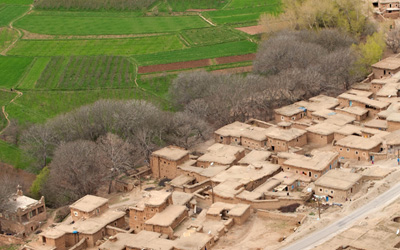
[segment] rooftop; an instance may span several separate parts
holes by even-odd
[[[156,207],[160,206],[168,200],[171,195],[171,193],[163,191],[159,191],[153,190],[154,191],[147,192],[143,192],[142,195],[143,198],[134,206],[133,205],[132,209],[137,209],[141,210],[145,208],[146,207]]]
[[[270,157],[272,153],[268,151],[263,151],[253,150],[249,153],[238,162],[240,164],[250,164],[254,162],[265,161]]]
[[[114,236],[117,240],[113,241],[108,240],[100,246],[100,250],[124,250],[127,246],[134,249],[146,249],[169,250],[173,250],[175,245],[174,241],[160,238],[162,234],[154,232],[142,230],[137,234],[119,233]]]
[[[169,205],[161,212],[157,213],[150,219],[145,222],[145,224],[155,225],[165,227],[170,226],[175,220],[177,218],[183,214],[186,210],[186,206],[176,205]]]
[[[291,104],[274,110],[275,112],[276,113],[285,116],[292,116],[302,112],[304,112],[306,111],[305,107],[299,107],[299,106],[295,104]]]
[[[309,132],[322,135],[329,135],[340,129],[340,126],[334,124],[323,122],[309,127],[305,129]]]
[[[381,129],[387,129],[388,125],[387,127],[387,122],[386,120],[378,119],[374,119],[364,123],[364,126],[367,127]]]
[[[395,70],[399,68],[400,68],[400,59],[398,58],[392,57],[388,57],[372,65],[373,68],[387,69],[391,70]]]
[[[392,132],[386,136],[384,138],[386,142],[387,145],[400,145],[400,130],[395,130],[397,131]]]
[[[239,204],[241,203],[236,204],[232,204],[220,202],[215,202],[215,203],[211,205],[207,212],[207,214],[212,215],[220,215],[220,213],[224,210],[229,210],[228,215],[235,216],[240,216],[244,214],[249,208],[250,210],[250,205],[244,204]]]
[[[383,109],[390,105],[389,104],[389,103],[379,101],[370,99],[366,97],[362,97],[346,93],[344,93],[338,96],[338,98],[340,98],[358,102],[366,105],[380,109]]]
[[[233,166],[227,170],[218,174],[212,178],[213,182],[219,183],[223,182],[227,180],[231,180],[242,184],[246,184],[252,181],[260,179],[266,176],[270,176],[271,175],[280,169],[280,166],[272,163],[265,162],[262,166],[255,166],[257,167],[251,165],[247,166]]]
[[[266,130],[266,134],[268,138],[271,138],[286,141],[291,141],[307,133],[307,131],[295,128],[285,129],[284,129],[277,127],[271,127],[267,129]]]
[[[375,137],[367,138],[362,137],[358,136],[350,135],[346,137],[341,139],[336,142],[336,145],[339,146],[357,149],[365,150],[369,150],[380,145],[382,141],[381,139]]]
[[[209,235],[204,233],[200,233],[193,230],[188,230],[179,238],[174,241],[175,246],[177,249],[184,250],[188,250],[203,249],[204,246],[210,241],[212,237]]]
[[[9,203],[7,207],[7,211],[11,212],[15,212],[19,209],[24,209],[28,208],[28,207],[39,203],[39,201],[23,195],[19,195],[15,194],[10,198]]]
[[[359,116],[361,116],[367,113],[369,111],[365,109],[357,106],[354,106],[350,107],[337,108],[334,110],[342,111],[347,113],[352,114]]]
[[[356,173],[352,173],[338,170],[330,170],[325,174],[320,177],[315,183],[316,186],[320,186],[330,188],[343,190],[347,190],[349,189],[354,185],[361,180],[362,176],[362,175]]]
[[[291,166],[304,169],[309,169],[313,170],[320,171],[324,170],[329,164],[331,162],[338,156],[338,152],[328,151],[323,151],[313,150],[311,153],[312,157],[304,156],[300,157],[302,158],[293,158],[289,159],[284,162],[285,165]]]
[[[191,193],[187,193],[176,191],[175,190],[172,194],[172,200],[174,205],[180,205],[182,206],[186,204],[192,200],[194,196],[195,195]]]
[[[196,179],[194,178],[196,177],[181,174],[170,181],[169,184],[173,186],[179,187],[191,182]]]
[[[400,122],[400,113],[393,113],[389,115],[386,120],[392,122]]]
[[[211,162],[213,162],[217,164],[228,165],[232,164],[236,159],[236,155],[244,151],[244,148],[243,148],[236,146],[227,145],[216,143],[207,149],[208,152],[198,158],[198,161]]]
[[[353,116],[342,114],[338,114],[331,116],[326,119],[325,122],[330,123],[341,126],[354,122],[356,120]]]
[[[233,198],[239,193],[243,190],[243,184],[235,180],[226,180],[216,185],[213,189],[213,191],[216,195],[227,198]]]
[[[164,158],[168,160],[175,161],[182,159],[184,157],[188,154],[189,154],[189,151],[183,149],[178,147],[172,146],[168,146],[153,152],[152,155]]]
[[[252,126],[251,125],[236,121],[230,124],[224,126],[215,131],[216,134],[223,136],[228,136],[239,137],[241,136],[243,131],[248,128]]]
[[[109,201],[108,199],[92,195],[86,195],[71,205],[70,206],[71,209],[74,209],[85,212],[91,212],[100,207],[104,205]]]
[[[346,124],[348,125],[343,126],[337,130],[336,129],[335,133],[345,135],[352,135],[354,134],[361,135],[362,127],[350,124]]]
[[[364,91],[355,89],[351,89],[345,92],[346,93],[362,97],[371,97],[373,94],[373,92],[368,91]]]

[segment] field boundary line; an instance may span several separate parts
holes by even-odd
[[[12,20],[8,25],[10,29],[15,30],[18,32],[18,36],[8,47],[3,50],[0,54],[1,55],[5,56],[9,50],[13,48],[18,41],[22,38],[23,34],[19,29],[13,27],[13,23],[18,20],[22,18],[32,11],[33,7],[34,7],[33,4],[31,4],[29,10],[20,16]]]
[[[203,16],[202,13],[200,13],[198,14],[200,18],[201,18],[206,22],[210,24],[212,26],[216,26],[216,24],[215,24]]]
[[[26,68],[24,73],[18,81],[16,85],[15,84],[14,89],[18,88],[19,86],[24,80],[28,75],[30,71],[33,67],[37,60],[37,57],[35,57],[32,61],[27,69]]]
[[[178,37],[184,44],[185,45],[188,47],[192,47],[192,46],[185,38],[180,32],[178,36]]]
[[[14,102],[15,100],[23,95],[23,93],[17,90],[11,91],[3,89],[0,89],[0,91],[2,91],[12,93],[17,93],[17,95],[7,104],[3,106],[2,107],[2,111],[3,115],[5,118],[7,122],[7,125],[1,130],[0,131],[0,135],[4,133],[5,130],[9,127],[11,122],[10,121],[8,117],[9,117],[9,115],[6,111],[6,106]]]

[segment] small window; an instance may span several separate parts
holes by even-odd
[[[237,138],[235,138],[235,142],[237,142]]]
[[[318,178],[318,175],[316,174],[313,176],[316,178]]]
[[[358,155],[358,151],[355,151],[355,154]]]
[[[290,118],[293,120],[295,120],[295,117]]]
[[[348,148],[345,150],[348,152],[351,150]]]
[[[220,139],[223,140],[223,136],[220,136]]]
[[[284,116],[281,116],[281,120],[284,120]]]
[[[78,216],[80,214],[76,211],[74,211],[74,216]]]
[[[135,215],[134,220],[137,220],[137,217]]]
[[[367,153],[363,152],[363,156],[367,155],[365,154]]]
[[[321,188],[318,190],[321,192],[323,192],[323,189]]]
[[[146,217],[143,217],[144,220],[146,220]]]
[[[335,191],[331,190],[331,194],[335,193],[333,192]]]
[[[340,148],[340,152],[341,151],[344,149]]]

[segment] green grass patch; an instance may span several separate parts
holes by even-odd
[[[112,88],[129,88],[134,86],[135,67],[128,58],[116,56],[98,56],[94,57],[82,56],[74,56],[70,57],[53,57],[46,66],[36,83],[35,87],[43,89],[75,89],[80,90],[89,89]]]
[[[125,10],[141,10],[146,8],[152,5],[152,4],[158,0],[42,0],[34,2],[37,8],[48,9],[52,9],[75,10],[116,10],[120,11]]]
[[[240,34],[226,27],[220,26],[208,28],[198,29],[194,29],[181,31],[183,36],[191,45],[196,46],[201,46],[214,44],[231,42],[236,41],[243,40],[246,38]]]
[[[116,99],[120,100],[135,99],[142,99],[156,102],[157,103],[162,102],[162,100],[155,100],[153,95],[145,93],[141,90],[136,88],[132,88],[128,89],[107,89],[103,90],[69,91],[49,91],[29,90],[25,90],[23,95],[14,102],[6,107],[11,119],[16,119],[22,125],[29,123],[43,123],[48,119],[73,110],[81,106],[93,103],[98,100],[103,99]]]
[[[50,57],[38,57],[37,59],[36,57],[33,65],[26,76],[25,76],[21,82],[22,83],[18,85],[18,89],[30,89],[35,88],[35,86],[42,73],[51,59]]]
[[[14,145],[8,143],[1,140],[0,141],[0,162],[3,162],[12,165],[17,168],[21,169],[25,169],[29,166],[32,161],[27,155],[23,153],[23,151]],[[13,248],[3,248],[6,249],[15,249]]]
[[[161,64],[194,60],[198,60],[203,59],[220,57],[227,56],[248,54],[251,53],[255,53],[257,49],[257,44],[247,41],[240,41],[234,42],[200,47],[188,48],[188,49],[172,51],[159,53],[142,55],[136,55],[132,57],[139,63],[137,64],[143,66],[150,65]]]
[[[21,5],[29,5],[33,3],[33,0],[0,0],[0,4],[6,4]]]
[[[10,88],[15,87],[15,86],[21,78],[22,77],[24,73],[32,62],[33,58],[27,57],[8,57],[0,56],[0,88]]]
[[[19,5],[4,5],[2,8],[0,4],[0,27],[2,26],[6,26],[13,20],[27,12],[29,8],[29,6]]]
[[[212,20],[215,24],[230,24],[243,23],[256,24],[261,14],[266,13],[278,13],[281,11],[281,7],[280,3],[275,5],[267,5],[256,7],[251,7],[239,9],[220,10],[216,11],[204,12],[203,15],[208,18]]]
[[[0,28],[0,51],[2,51],[8,47],[18,36],[18,32],[9,28],[3,27],[4,28]]]
[[[29,31],[34,33],[54,35],[108,35],[131,34],[161,33],[179,31],[185,29],[208,27],[209,25],[198,16],[182,16],[160,17],[135,17],[127,18],[111,17],[107,18],[101,17],[82,17],[60,16],[46,15],[45,13],[42,15],[28,15],[19,20],[15,24],[15,26]]]
[[[281,0],[232,0],[223,8],[226,9],[233,9],[242,8],[255,7],[269,5],[279,5],[281,4]]]
[[[144,15],[142,12],[134,12],[112,11],[57,11],[39,10],[35,9],[28,15],[35,16],[48,16],[61,17],[59,16],[66,17],[80,17],[109,18],[125,18],[140,17]]]
[[[170,85],[177,75],[175,74],[167,74],[165,75],[157,76],[145,75],[139,76],[137,81],[140,87],[154,94],[163,98],[167,98],[168,90]]]
[[[227,0],[168,0],[167,2],[170,7],[171,7],[173,11],[179,11],[177,12],[185,11],[189,9],[217,9],[221,8],[226,5]]]
[[[97,39],[75,40],[21,40],[9,51],[8,55],[40,56],[53,56],[90,55],[124,55],[143,54],[151,52],[155,53],[165,51],[181,49],[185,47],[176,35],[165,35],[161,36],[152,36],[136,38],[112,39]]]

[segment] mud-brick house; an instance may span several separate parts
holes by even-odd
[[[24,195],[21,186],[18,186],[15,194],[10,197],[9,203],[4,212],[0,212],[0,232],[6,233],[17,234],[22,236],[26,236],[33,232],[39,228],[41,222],[46,220],[46,211],[45,202],[43,197],[39,200],[35,200],[31,198]]]
[[[316,195],[328,197],[326,200],[334,202],[343,202],[351,198],[353,194],[359,191],[362,183],[362,175],[355,173],[348,172],[339,170],[332,170],[327,173],[315,182],[315,191]]]
[[[275,121],[278,122],[286,121],[287,122],[299,120],[306,116],[307,116],[307,110],[305,107],[299,106],[295,104],[290,104],[292,105],[285,106],[274,110],[275,114]]]
[[[383,78],[390,77],[400,71],[400,58],[392,57],[388,57],[372,65],[372,70],[375,79],[379,79]]]
[[[270,150],[274,152],[284,152],[289,151],[289,148],[293,147],[301,147],[307,144],[307,131],[301,129],[293,128],[290,126],[281,127],[279,126],[274,126],[267,129],[266,133],[268,140],[267,145]]]
[[[206,153],[198,158],[196,163],[197,167],[205,168],[215,166],[231,166],[235,164],[245,156],[245,149],[242,147],[217,143],[215,143],[207,149]]]
[[[154,152],[153,152],[150,158],[150,166],[152,173],[155,178],[165,178],[172,179],[177,176],[177,167],[185,162],[189,160],[189,151],[179,147],[173,146],[168,146]]]
[[[364,161],[373,160],[373,155],[370,153],[379,153],[381,150],[382,140],[379,136],[375,136],[368,138],[363,137],[359,136],[351,135],[337,141],[335,144],[335,150],[339,153],[339,157],[350,159],[354,159],[360,161]]]

